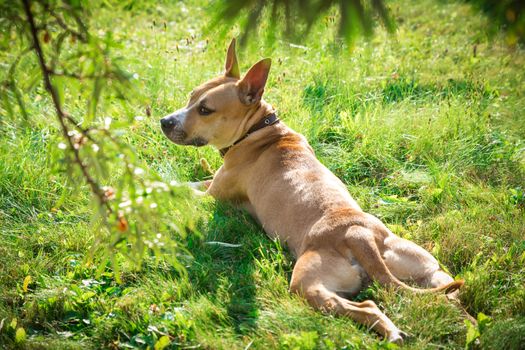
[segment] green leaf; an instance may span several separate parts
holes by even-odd
[[[16,331],[15,338],[15,342],[17,343],[21,343],[25,342],[26,338],[26,333],[24,329],[25,328],[18,328]]]
[[[161,350],[165,348],[170,344],[170,340],[168,336],[164,335],[155,343],[154,348],[156,350]]]
[[[480,333],[478,327],[477,327],[469,321],[465,319],[465,323],[467,330],[466,338],[465,347],[466,350],[471,349],[471,345],[473,345],[476,340],[480,337]]]
[[[24,294],[25,293],[29,292],[28,291],[28,287],[29,285],[32,281],[32,279],[30,275],[29,275],[24,278],[23,287]]]
[[[83,301],[86,301],[96,295],[96,293],[91,291],[87,291],[89,292],[86,292],[82,294],[80,299]]]
[[[480,312],[477,316],[478,326],[479,332],[480,334],[484,332],[489,325],[491,324],[492,320],[492,318]]]
[[[17,318],[13,318],[9,326],[10,326],[10,328],[14,330],[16,328],[17,324]]]
[[[61,105],[65,104],[64,103],[65,88],[64,81],[65,80],[57,78],[59,79],[54,79],[52,83],[53,88],[55,91],[57,95],[60,105]]]

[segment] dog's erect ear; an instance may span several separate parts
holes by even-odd
[[[236,40],[237,39],[233,38],[228,48],[225,66],[225,76],[239,79],[240,77],[240,72],[236,55],[235,44],[236,46]]]
[[[263,94],[265,85],[267,80],[271,65],[271,59],[267,58],[260,61],[253,65],[243,78],[242,80],[237,83],[239,90],[239,96],[242,102],[248,105],[253,104],[259,102]]]

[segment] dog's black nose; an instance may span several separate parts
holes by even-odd
[[[174,126],[175,124],[175,123],[174,119],[169,117],[165,117],[160,120],[161,126],[163,128],[170,128]]]

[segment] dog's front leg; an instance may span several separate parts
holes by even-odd
[[[203,196],[207,194],[207,192],[206,192],[210,186],[213,180],[205,180],[207,181],[194,182],[190,182],[189,181],[188,186],[193,189],[194,194],[198,196]]]

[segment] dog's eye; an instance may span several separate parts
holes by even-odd
[[[198,107],[198,111],[200,115],[209,115],[214,112],[214,111],[208,108],[203,105],[202,105]]]

